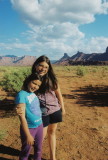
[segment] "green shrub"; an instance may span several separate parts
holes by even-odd
[[[76,75],[78,75],[80,77],[84,76],[86,73],[86,71],[84,67],[78,67],[76,70]]]
[[[0,130],[0,140],[3,140],[7,135],[6,131],[4,130]]]
[[[20,91],[24,80],[27,75],[30,74],[30,70],[26,69],[20,69],[19,71],[15,71],[12,73],[8,73],[4,75],[3,79],[0,83],[0,84],[3,88],[4,89],[7,91],[16,92]]]

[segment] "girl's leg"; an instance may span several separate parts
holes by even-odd
[[[26,141],[25,144],[23,143],[20,154],[19,159],[20,160],[28,160],[29,154],[30,154],[31,146],[26,144]]]
[[[41,160],[42,148],[43,132],[43,125],[39,126],[39,127],[35,129],[35,136],[34,149],[34,160]]]
[[[22,145],[20,154],[19,159],[20,160],[28,160],[28,157],[30,153],[31,147],[31,146],[26,143],[26,137],[24,132],[22,128],[20,128],[20,132]],[[31,129],[30,131],[32,135],[33,131],[33,130]]]
[[[47,133],[47,131],[49,123],[49,115],[45,116],[42,116],[43,126],[44,127],[43,130],[43,141],[45,137],[46,137]]]
[[[55,124],[50,124],[48,127],[48,138],[50,150],[50,160],[56,160],[55,152],[56,150],[56,135],[57,123],[53,123]]]
[[[49,126],[43,128],[43,140],[44,140],[47,134],[48,127]]]

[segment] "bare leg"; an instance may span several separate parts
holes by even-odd
[[[48,137],[50,152],[50,160],[56,160],[55,154],[56,150],[56,133],[57,123],[53,124],[50,124],[48,127]]]
[[[44,140],[47,134],[48,127],[44,127],[43,130],[43,140]]]

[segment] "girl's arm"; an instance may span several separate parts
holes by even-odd
[[[55,91],[55,93],[61,106],[63,116],[65,113],[65,111],[63,99],[59,85],[58,87]]]
[[[18,113],[22,128],[23,129],[26,136],[27,144],[32,145],[34,144],[34,139],[30,133],[27,122],[25,116],[25,105],[26,104],[22,103],[17,105],[17,110],[16,108],[17,113]],[[21,110],[23,112],[17,112]]]

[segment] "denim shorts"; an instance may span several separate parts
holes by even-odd
[[[50,124],[59,123],[57,122],[62,122],[62,111],[60,110],[57,111],[51,114],[44,116],[42,116],[43,126],[46,127]]]

